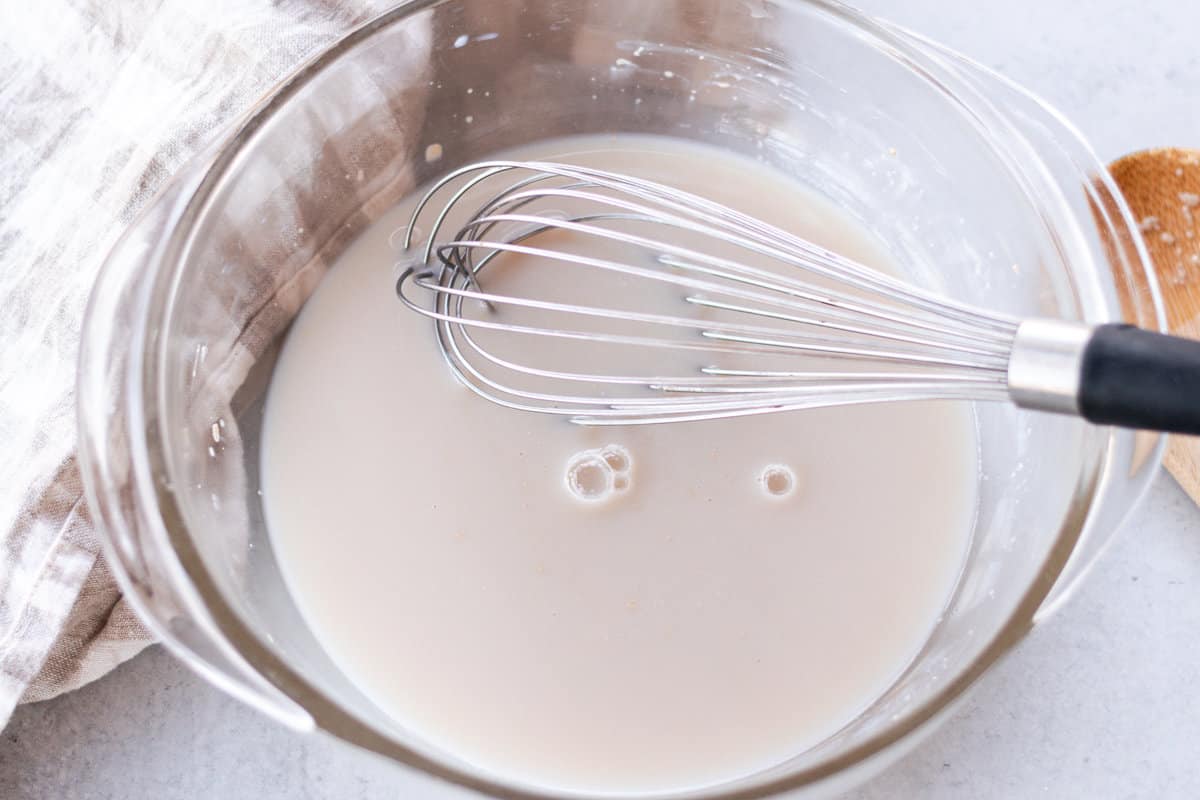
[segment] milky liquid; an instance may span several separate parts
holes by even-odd
[[[492,774],[551,788],[596,792],[667,790],[711,784],[771,767],[830,736],[879,696],[920,649],[954,585],[969,538],[977,477],[975,434],[968,407],[947,403],[915,403],[818,410],[682,425],[595,429],[491,405],[454,382],[438,351],[430,322],[403,308],[395,297],[391,234],[408,219],[402,207],[369,229],[340,259],[308,303],[289,334],[268,396],[263,435],[262,486],[271,539],[294,599],[333,660],[377,703],[415,736]],[[776,223],[851,257],[886,268],[886,258],[866,235],[819,199],[755,163],[677,141],[624,136],[555,141],[521,151],[520,157],[572,160],[672,183]]]

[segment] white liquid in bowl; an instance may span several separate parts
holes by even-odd
[[[771,767],[830,736],[884,692],[922,646],[953,587],[969,539],[977,476],[975,433],[967,405],[912,403],[797,412],[706,423],[597,430],[490,405],[454,382],[437,349],[431,323],[405,309],[395,297],[391,233],[408,220],[404,207],[370,228],[341,258],[303,310],[287,340],[270,389],[263,431],[262,488],[272,542],[296,601],[333,659],[387,712],[422,739],[496,775],[552,788],[600,793],[664,790],[712,784]],[[751,213],[861,261],[886,268],[888,263],[867,236],[823,202],[756,163],[680,142],[625,136],[550,142],[519,154],[547,160],[560,155],[673,184]]]

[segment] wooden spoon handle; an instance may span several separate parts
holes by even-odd
[[[1174,148],[1165,148],[1129,154],[1110,165],[1110,170],[1140,224],[1147,248],[1152,258],[1166,307],[1169,330],[1176,335],[1200,339],[1200,151]],[[1166,467],[1196,502],[1200,504],[1200,438],[1175,435],[1170,438],[1166,459]]]

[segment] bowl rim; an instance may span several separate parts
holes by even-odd
[[[823,783],[890,750],[943,715],[987,671],[1040,621],[1038,613],[1055,589],[1076,548],[1102,485],[1116,433],[1102,434],[1101,454],[1085,469],[1052,547],[1004,624],[963,670],[926,698],[859,743],[827,760],[774,777],[743,776],[726,784],[637,795],[646,798],[720,798],[724,800],[749,800]],[[215,630],[249,667],[310,716],[315,726],[346,741],[446,781],[505,800],[554,800],[592,795],[519,785],[433,755],[390,737],[348,711],[294,669],[254,632],[222,593],[191,539],[183,508],[172,492],[161,489],[155,492],[170,547],[190,585],[186,588]],[[327,67],[383,30],[426,9],[451,0],[407,0],[355,28],[294,71],[245,116],[208,165],[179,214],[161,253],[161,268],[154,271],[146,314],[166,315],[171,288],[187,254],[195,229],[220,186],[260,129]],[[914,46],[920,37],[872,18],[836,0],[770,0],[780,7],[819,9],[837,22],[868,38],[876,48],[885,47],[902,55],[910,69],[914,63],[929,71],[925,78],[948,84],[950,95],[974,94],[937,55]],[[164,451],[163,389],[156,370],[165,353],[165,342],[148,337],[145,351],[131,353],[131,369],[138,372],[143,427],[147,432],[149,475],[167,475],[169,458]],[[1161,327],[1161,297],[1141,239],[1135,242],[1142,269],[1147,272]],[[1100,181],[1107,181],[1124,222],[1131,225],[1133,216],[1098,160]],[[1166,443],[1160,436],[1152,460],[1157,464]],[[197,657],[173,647],[182,659],[190,664]],[[1150,479],[1144,479],[1137,496],[1145,493]],[[765,772],[787,768],[784,763]]]

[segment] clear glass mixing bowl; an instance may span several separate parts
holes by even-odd
[[[1136,227],[1103,167],[1076,133],[1053,111],[1005,80],[931,43],[830,2],[746,0],[647,3],[643,0],[414,0],[365,25],[302,68],[179,176],[113,251],[89,306],[77,388],[88,502],[107,535],[107,554],[128,598],[172,651],[211,681],[297,729],[319,729],[418,769],[502,797],[552,797],[555,793],[499,781],[418,741],[366,699],[323,653],[284,589],[263,525],[257,475],[261,401],[281,335],[340,250],[383,211],[435,175],[508,146],[574,133],[639,132],[701,140],[764,160],[831,198],[877,233],[914,280],[1007,312],[1106,322],[1122,318],[1161,329],[1160,299]],[[977,678],[1067,594],[1143,493],[1160,460],[1162,437],[1091,427],[1076,420],[980,405],[981,487],[973,543],[961,582],[922,652],[889,691],[828,741],[772,769],[730,783],[661,797],[752,797],[798,787],[817,795],[843,788],[910,748]]]

